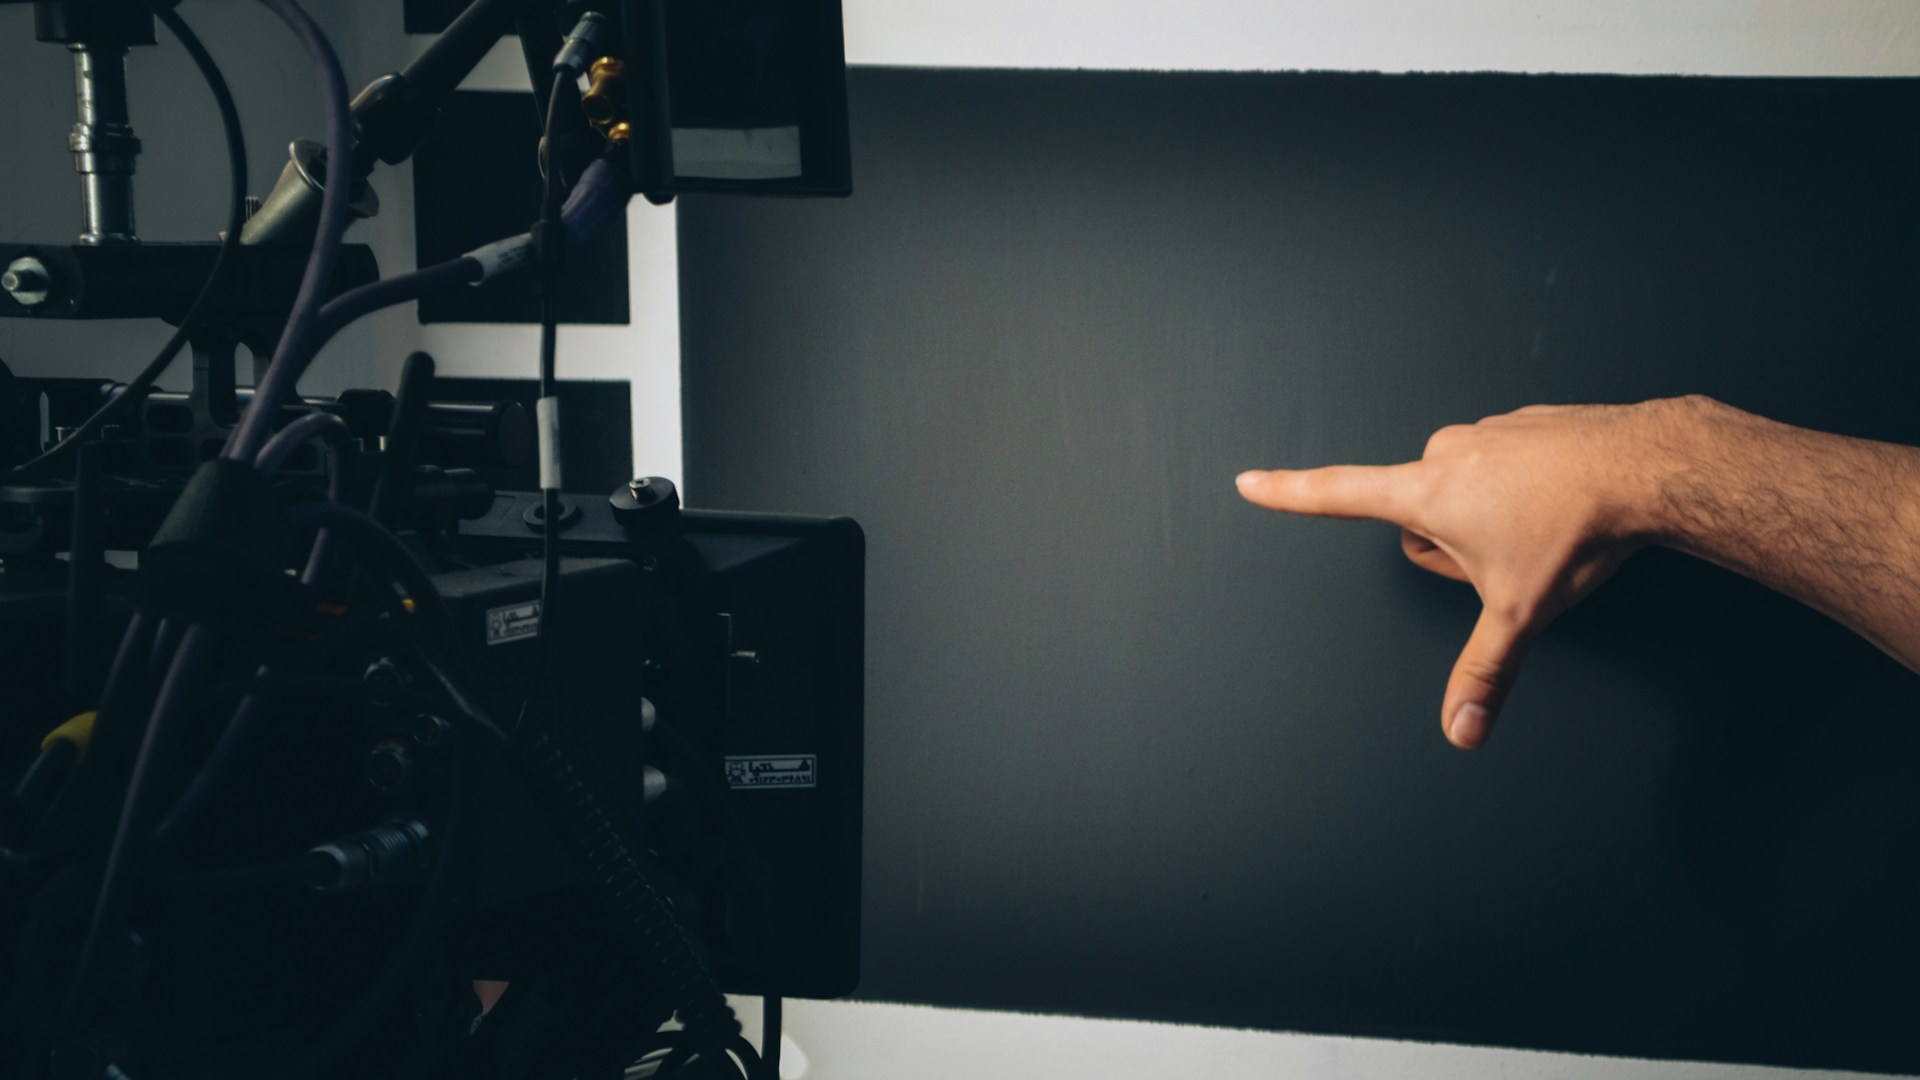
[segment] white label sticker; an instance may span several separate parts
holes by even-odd
[[[798,178],[804,174],[800,127],[795,126],[731,129],[676,127],[670,132],[674,173],[684,177],[747,180]]]
[[[728,786],[733,789],[793,788],[812,788],[816,786],[817,774],[816,756],[809,754],[784,755],[729,756],[725,758],[725,769]]]
[[[489,609],[486,616],[486,637],[488,645],[495,645],[538,636],[541,607],[538,600]]]

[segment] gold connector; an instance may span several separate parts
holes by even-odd
[[[621,121],[614,124],[607,130],[606,137],[609,142],[617,145],[627,143],[632,135],[631,125],[626,121]]]
[[[603,57],[593,62],[589,69],[590,85],[581,100],[582,110],[592,123],[603,129],[615,121],[625,104],[624,63],[615,57]]]

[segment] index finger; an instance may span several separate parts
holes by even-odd
[[[1236,482],[1241,494],[1250,501],[1268,508],[1296,513],[1339,518],[1371,518],[1404,524],[1417,462],[1391,466],[1332,466],[1307,470],[1256,470],[1241,474]]]

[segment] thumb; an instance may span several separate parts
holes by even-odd
[[[1531,627],[1511,615],[1499,613],[1491,606],[1484,608],[1467,643],[1453,669],[1446,692],[1442,718],[1445,735],[1458,749],[1471,750],[1481,746],[1490,734],[1491,728],[1516,678],[1532,635]]]

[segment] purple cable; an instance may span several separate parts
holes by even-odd
[[[255,460],[256,471],[269,477],[278,471],[295,451],[315,437],[324,438],[344,455],[350,449],[351,431],[339,416],[323,411],[314,411],[303,416],[272,436],[260,450]],[[329,476],[329,498],[338,499],[341,493],[342,469],[334,469]]]
[[[384,308],[411,301],[438,289],[479,280],[482,273],[481,265],[469,256],[462,256],[438,264],[354,288],[327,302],[321,309],[315,323],[311,349],[301,361],[293,376],[297,379],[318,352],[336,334],[358,318]]]
[[[262,711],[262,700],[255,694],[244,698],[181,796],[153,829],[150,838],[157,847],[168,847],[186,823],[195,817],[216,787],[216,781],[236,757]],[[264,474],[274,473],[294,450],[312,438],[321,437],[342,446],[351,436],[346,423],[332,413],[314,412],[300,418],[270,439],[260,452],[257,469]],[[303,585],[315,585],[331,551],[331,531],[321,529],[318,533],[300,578]],[[337,501],[342,493],[343,469],[335,469],[329,476],[329,498]],[[272,670],[262,665],[255,676],[265,678]]]
[[[330,146],[319,223],[300,289],[270,366],[250,405],[220,453],[223,459],[249,461],[271,432],[271,418],[294,387],[297,365],[285,362],[303,349],[331,281],[340,243],[348,222],[353,142],[345,76],[329,41],[296,0],[260,0],[289,26],[314,60],[322,85]],[[160,750],[190,693],[210,662],[214,635],[206,626],[188,626],[154,701],[145,735],[130,776],[121,814],[67,999],[69,1012],[83,1001],[99,944],[147,837],[141,821]]]
[[[298,355],[286,376],[295,384],[321,350],[346,326],[372,312],[415,300],[440,289],[482,280],[483,266],[468,254],[434,265],[360,286],[328,301],[321,307],[306,348]],[[628,194],[622,187],[618,171],[603,157],[586,167],[561,212],[569,241],[580,242],[626,205]]]
[[[321,308],[307,347],[288,374],[295,383],[334,336],[357,319],[382,309],[415,300],[440,289],[481,280],[484,268],[473,257],[464,255],[425,268],[360,286],[328,301]],[[625,205],[627,194],[619,183],[619,172],[603,158],[587,166],[561,213],[569,241],[580,242]]]
[[[179,646],[182,631],[182,627],[172,620],[160,619],[156,625],[144,671],[143,692],[150,696],[157,691],[157,682],[164,676]]]
[[[107,717],[109,723],[117,722],[116,717],[125,694],[144,694],[146,669],[142,666],[157,631],[156,619],[136,610],[131,617],[102,690],[99,713]]]
[[[624,207],[629,195],[619,182],[619,173],[606,158],[599,158],[586,167],[562,207],[561,216],[569,241],[579,241]]]
[[[271,417],[294,390],[320,308],[332,279],[335,260],[349,220],[354,143],[346,80],[335,52],[321,30],[295,0],[259,0],[288,24],[315,61],[323,87],[328,148],[320,217],[306,269],[289,318],[268,369],[245,412],[220,454],[227,460],[251,460],[269,434]]]
[[[185,630],[179,650],[155,700],[149,723],[128,781],[127,794],[106,863],[101,886],[79,956],[66,1004],[69,1014],[83,1003],[101,939],[108,924],[113,920],[122,889],[145,838],[140,825],[148,791],[163,754],[160,749],[172,734],[193,684],[203,675],[212,650],[212,630],[196,624]]]

